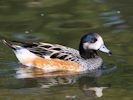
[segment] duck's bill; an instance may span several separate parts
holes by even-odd
[[[112,52],[108,49],[107,48],[104,44],[98,49],[101,51],[108,54],[110,57],[112,54]]]

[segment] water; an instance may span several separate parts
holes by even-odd
[[[131,43],[133,38],[132,31],[133,22],[132,17],[133,16],[132,9],[133,9],[132,5],[133,1],[129,0],[92,0],[57,0],[59,1],[51,0],[25,0],[21,1],[15,0],[0,0],[0,35],[1,39],[4,38],[23,41],[41,41],[45,42],[56,43],[69,46],[78,49],[78,44],[80,39],[82,35],[88,32],[98,32],[102,35],[107,46],[113,52],[113,56],[109,57],[107,55],[100,53],[99,54],[104,60],[104,64],[109,67],[117,66],[117,70],[109,73],[105,73],[101,75],[101,72],[88,74],[79,75],[79,74],[74,75],[67,74],[63,76],[61,75],[65,73],[53,74],[56,76],[48,75],[42,77],[41,71],[36,71],[31,73],[29,70],[25,70],[21,69],[19,64],[17,60],[11,50],[1,43],[0,44],[0,100],[64,100],[118,100],[118,98],[122,100],[132,100],[133,98],[132,93],[133,95],[133,72],[132,64],[133,53],[132,55],[133,48]],[[29,78],[22,78],[27,77],[27,73],[22,76],[21,73],[26,71],[30,72],[28,74]],[[91,77],[95,75],[95,77]]]

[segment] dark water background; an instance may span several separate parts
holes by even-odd
[[[12,51],[5,46],[0,42],[0,100],[119,100],[117,99],[126,100],[133,100],[133,48],[132,44],[133,38],[132,32],[133,30],[133,0],[0,0],[0,38],[4,37],[10,39],[24,41],[40,41],[52,43],[56,43],[69,46],[78,49],[78,44],[80,39],[82,35],[88,32],[99,32],[102,36],[108,48],[110,48],[113,53],[113,56],[109,57],[107,55],[100,53],[100,55],[104,60],[105,65],[109,67],[113,66],[117,66],[117,70],[111,73],[107,73],[99,77],[95,78],[91,77],[87,75],[72,75],[56,77],[25,78],[19,79],[15,76],[19,66],[18,62]],[[103,88],[103,95],[101,92]],[[22,70],[18,72],[24,72]]]

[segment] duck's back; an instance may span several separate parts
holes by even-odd
[[[77,59],[81,59],[81,56],[79,55],[79,51],[75,49],[71,48],[56,44],[44,43],[34,43],[30,44],[24,44],[23,47],[27,49],[31,52],[43,58],[58,59],[69,61],[76,61]]]

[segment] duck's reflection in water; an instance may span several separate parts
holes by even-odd
[[[53,86],[64,85],[73,84],[78,83],[79,85],[80,90],[84,92],[83,93],[87,96],[92,97],[90,98],[95,97],[99,97],[103,96],[103,89],[105,89],[111,86],[107,84],[97,84],[97,80],[96,82],[97,77],[101,76],[103,71],[101,70],[97,70],[92,72],[84,73],[80,73],[66,72],[62,71],[49,73],[45,73],[41,70],[37,69],[30,69],[25,67],[21,67],[17,69],[16,74],[15,76],[20,79],[22,78],[26,80],[28,84],[29,82],[30,84],[31,79],[35,79],[37,86],[40,86],[42,88],[49,88]]]
[[[103,95],[103,89],[109,88],[111,85],[109,84],[99,84],[96,82],[96,78],[92,77],[85,76],[79,79],[79,86],[81,90],[82,90],[84,94],[90,98],[97,97],[102,97]]]

